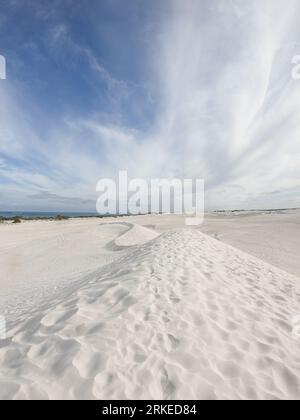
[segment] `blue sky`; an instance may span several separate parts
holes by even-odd
[[[99,178],[115,176],[119,170],[127,169],[130,177],[194,177],[206,179],[206,208],[300,207],[300,189],[300,81],[293,80],[291,62],[294,55],[300,54],[300,3],[296,0],[256,0],[249,2],[238,0],[130,0],[75,0],[0,0],[0,54],[5,57],[7,65],[7,80],[0,80],[0,210],[57,210],[91,211],[95,210],[96,184]]]

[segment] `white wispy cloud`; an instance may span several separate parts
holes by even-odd
[[[174,0],[153,31],[150,21],[143,36],[151,40],[151,48],[143,52],[145,67],[144,71],[145,101],[150,99],[154,109],[152,122],[145,128],[137,127],[127,118],[126,110],[120,106],[112,107],[107,115],[105,109],[97,109],[89,116],[63,114],[53,127],[48,127],[43,139],[38,135],[27,110],[20,106],[16,90],[9,88],[0,89],[0,152],[2,156],[0,163],[0,174],[10,183],[22,188],[27,197],[33,193],[42,194],[46,191],[49,197],[78,197],[90,204],[98,178],[113,176],[118,170],[127,169],[132,177],[182,176],[204,178],[207,186],[207,205],[214,208],[292,206],[299,204],[298,193],[300,186],[300,120],[298,116],[300,101],[300,83],[292,79],[291,57],[300,51],[299,1],[293,0],[255,0],[249,3],[239,0],[186,1]],[[66,23],[57,22],[48,33],[50,48],[80,56],[107,87],[113,103],[120,104],[124,96],[129,97],[136,87],[132,82],[119,79],[109,72],[90,46],[76,44]],[[42,162],[47,162],[47,169],[41,170]]]

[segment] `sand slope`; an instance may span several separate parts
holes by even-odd
[[[230,213],[226,215],[220,214],[207,214],[203,224],[198,228],[203,232],[233,246],[270,263],[271,264],[296,276],[300,279],[300,261],[299,257],[300,243],[300,210],[286,210],[288,211],[258,212],[240,212]]]
[[[5,315],[9,324],[20,322],[23,318],[33,314],[42,306],[46,308],[55,304],[56,300],[60,301],[65,292],[70,293],[86,275],[113,261],[125,252],[127,247],[144,243],[157,236],[158,233],[135,224],[123,222],[112,223],[110,219],[72,219],[60,222],[50,221],[33,221],[25,222],[20,225],[0,225],[0,315]]]
[[[171,398],[207,399],[258,398],[300,398],[300,342],[293,338],[291,319],[300,312],[300,295],[297,279],[259,260],[194,230],[182,229],[166,233],[143,244],[129,248],[111,264],[104,265],[96,272],[85,277],[73,292],[64,292],[60,302],[38,312],[33,319],[22,322],[9,331],[7,340],[0,341],[0,398],[97,398],[106,399]],[[123,241],[119,237],[118,246]]]

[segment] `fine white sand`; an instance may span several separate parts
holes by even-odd
[[[286,210],[288,211],[258,212],[242,212],[223,214],[210,214],[205,217],[204,224],[200,227],[201,231],[242,250],[266,261],[300,278],[300,210]]]
[[[197,399],[300,399],[300,341],[293,333],[293,318],[300,313],[299,279],[265,262],[204,234],[197,229],[174,228],[180,219],[170,217],[140,216],[140,218],[126,218],[104,221],[97,219],[56,222],[30,222],[17,226],[1,226],[0,269],[0,284],[1,314],[6,316],[8,325],[7,338],[0,341],[0,399],[48,398],[53,399],[138,399],[142,398]],[[19,255],[18,263],[14,265],[14,257]]]

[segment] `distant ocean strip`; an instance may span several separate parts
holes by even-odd
[[[61,216],[70,217],[94,217],[99,216],[99,214],[95,213],[73,212],[51,212],[19,211],[5,211],[1,212],[0,210],[0,217],[9,218],[15,217],[30,218],[54,218],[59,215]]]

